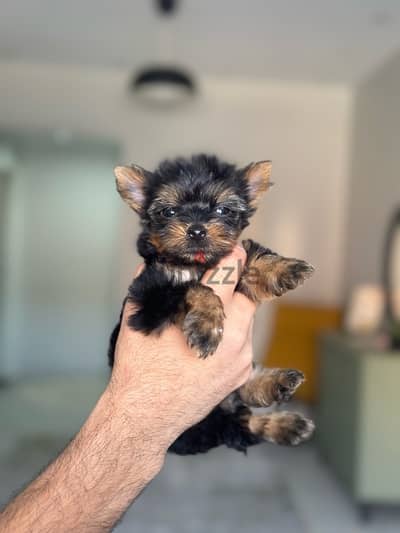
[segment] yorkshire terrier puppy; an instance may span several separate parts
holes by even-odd
[[[222,338],[224,326],[224,313],[222,302],[209,286],[201,285],[200,280],[207,269],[215,267],[220,259],[230,252],[255,211],[260,197],[270,186],[271,161],[261,161],[240,169],[215,157],[201,154],[190,158],[165,161],[152,173],[136,165],[115,168],[117,188],[121,196],[141,218],[142,230],[138,240],[138,251],[145,261],[145,268],[129,287],[126,299],[135,303],[137,311],[129,317],[128,326],[146,334],[160,332],[168,323],[180,326],[190,346],[201,358],[212,356]],[[257,415],[252,413],[250,407],[264,407],[289,400],[304,378],[301,372],[291,369],[268,369],[255,366],[249,381],[223,401],[202,421],[183,433],[171,447],[170,451],[183,455],[204,452],[221,444],[245,452],[247,447],[263,441],[289,445],[296,445],[310,437],[314,428],[313,423],[300,414],[288,412],[279,412]],[[278,297],[295,288],[312,274],[314,268],[304,261],[281,256],[250,240],[244,240],[243,245],[247,253],[247,259],[236,289],[256,303]],[[111,335],[109,351],[109,364],[113,366],[115,346],[120,327],[120,322]]]

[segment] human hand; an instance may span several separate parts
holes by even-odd
[[[209,271],[204,275],[202,283],[211,286],[223,302],[225,315],[223,338],[216,352],[206,359],[199,359],[187,345],[184,335],[178,327],[170,326],[159,335],[147,335],[130,329],[127,325],[128,316],[134,312],[134,305],[127,303],[124,310],[119,337],[116,348],[114,367],[109,387],[118,410],[137,427],[139,410],[144,423],[143,436],[149,444],[164,452],[181,433],[202,419],[231,392],[247,381],[252,368],[252,328],[255,305],[244,296],[234,291],[240,275],[240,266],[245,263],[246,255],[244,249],[237,245],[232,253],[221,260],[211,282]],[[228,283],[224,282],[228,268],[232,270]]]
[[[127,325],[127,318],[135,309],[129,304],[125,306],[111,380],[79,432],[63,452],[21,493],[9,504],[0,516],[0,531],[81,531],[109,531],[133,501],[161,469],[168,448],[182,432],[202,419],[232,391],[247,381],[252,367],[251,333],[255,305],[234,290],[240,275],[240,264],[244,264],[246,255],[243,249],[236,247],[232,253],[221,261],[211,283],[207,272],[202,283],[210,285],[222,300],[226,317],[223,338],[215,353],[203,361],[188,347],[184,335],[177,327],[170,326],[159,336],[132,331]],[[231,284],[224,282],[228,268],[232,269]]]

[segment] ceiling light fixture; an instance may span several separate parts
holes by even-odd
[[[130,89],[140,100],[148,105],[167,108],[174,107],[183,103],[195,94],[196,90],[196,84],[194,79],[186,70],[173,65],[170,59],[168,62],[147,66],[143,68],[138,72],[134,74],[130,83]],[[172,15],[176,10],[176,0],[157,0],[156,4],[161,15]],[[170,37],[170,33],[162,38],[162,32],[160,32],[160,50],[162,53],[171,48]]]
[[[193,95],[196,89],[193,78],[186,72],[182,69],[171,66],[159,66],[147,67],[136,73],[131,83],[131,88],[138,97],[144,102],[163,107],[170,107],[182,103]]]

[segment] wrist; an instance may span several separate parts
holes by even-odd
[[[136,468],[138,459],[143,468],[143,474],[149,481],[158,474],[164,463],[166,454],[169,446],[167,438],[154,422],[155,418],[151,410],[141,402],[140,395],[133,394],[129,391],[119,389],[110,383],[106,388],[99,401],[97,407],[103,411],[103,416],[108,419],[112,425],[109,436],[115,441],[113,446],[121,446],[129,459],[129,467]]]

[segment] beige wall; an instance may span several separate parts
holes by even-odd
[[[341,271],[344,249],[344,217],[348,184],[347,155],[352,93],[347,87],[336,85],[319,85],[296,83],[275,83],[259,80],[233,80],[209,79],[203,80],[199,97],[191,104],[171,112],[141,108],[127,91],[127,73],[119,70],[94,70],[74,68],[12,64],[1,64],[0,69],[0,127],[39,129],[63,128],[83,134],[107,137],[120,143],[125,162],[134,161],[150,168],[162,157],[202,150],[210,150],[241,164],[268,157],[274,161],[273,178],[276,184],[261,206],[248,234],[284,254],[306,258],[318,268],[314,278],[291,296],[296,299],[330,304],[340,301],[342,296]],[[118,258],[120,275],[120,293],[122,297],[137,259],[132,244],[138,228],[135,216],[121,204],[120,251]],[[257,350],[262,350],[266,332],[265,323],[267,310],[260,314],[256,337]],[[110,184],[110,194],[114,194],[114,188]]]
[[[386,228],[393,209],[400,204],[400,54],[397,54],[356,88],[355,99],[351,155],[351,177],[345,265],[345,281],[348,288],[362,282],[381,282],[382,253]]]

